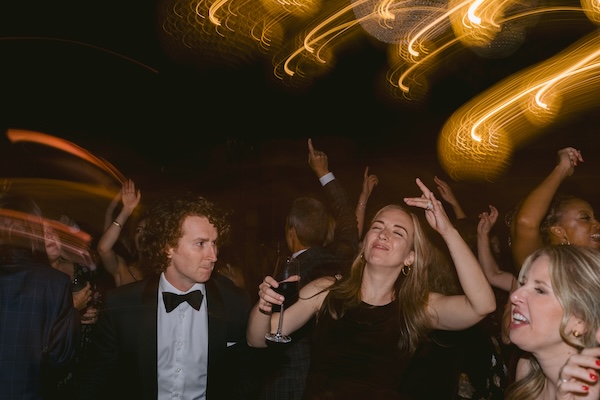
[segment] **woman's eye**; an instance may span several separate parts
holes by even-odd
[[[535,287],[535,291],[540,294],[544,294],[545,292],[544,290],[538,287]]]

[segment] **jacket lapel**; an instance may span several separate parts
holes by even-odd
[[[226,326],[224,317],[224,308],[222,299],[220,293],[213,280],[208,280],[205,284],[207,298],[208,320],[208,376],[211,377],[211,367],[214,367],[218,362],[224,356],[226,348]]]
[[[139,345],[138,352],[138,358],[140,375],[139,379],[143,383],[144,398],[149,399],[156,399],[158,394],[157,381],[157,307],[159,275],[149,278],[144,288],[141,297],[141,303],[139,319],[139,326],[133,328],[138,332],[138,341]]]

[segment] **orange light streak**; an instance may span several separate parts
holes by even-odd
[[[125,177],[110,163],[93,155],[93,154],[71,142],[51,135],[30,131],[14,129],[7,129],[7,138],[13,143],[18,142],[28,142],[37,143],[60,150],[80,158],[98,167],[116,179],[121,184],[125,181]]]

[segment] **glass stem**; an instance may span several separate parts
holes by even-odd
[[[282,328],[283,318],[284,306],[285,305],[281,304],[280,309],[280,314],[279,318],[277,331],[277,335],[280,336],[282,335]]]

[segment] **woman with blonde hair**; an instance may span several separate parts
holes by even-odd
[[[417,216],[398,205],[388,205],[378,211],[365,235],[360,253],[351,266],[350,274],[338,280],[334,277],[323,277],[303,285],[297,302],[286,308],[281,331],[285,336],[298,329],[316,315],[317,321],[312,340],[310,368],[304,395],[304,399],[356,399],[360,398],[395,399],[405,398],[404,387],[405,375],[412,357],[434,329],[449,330],[461,330],[474,325],[495,309],[494,295],[477,260],[458,232],[450,222],[442,205],[422,182],[416,179],[423,196],[403,199],[407,205],[423,208],[429,225],[441,235],[451,255],[464,294],[445,294],[443,289],[451,277],[446,282],[433,268],[439,267],[438,253],[425,234]],[[285,298],[274,291],[280,284],[268,275],[259,286],[259,301],[253,309],[248,324],[247,337],[249,345],[255,347],[266,347],[265,334],[275,331],[280,313],[272,313],[272,304],[282,304]]]
[[[546,246],[536,251],[527,258],[519,274],[519,287],[511,294],[512,310],[510,330],[510,341],[527,353],[518,360],[515,381],[508,387],[504,397],[508,400],[525,399],[556,399],[559,387],[568,380],[560,377],[563,366],[571,356],[578,354],[583,348],[596,346],[596,333],[600,327],[600,251],[589,247],[572,246]],[[598,371],[590,374],[589,379],[595,383],[598,379]],[[590,390],[589,386],[582,385],[583,394]]]

